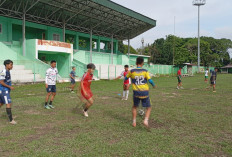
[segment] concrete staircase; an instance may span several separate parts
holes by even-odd
[[[40,82],[44,82],[44,79],[39,76],[41,75],[37,74],[34,75],[32,70],[26,70],[24,66],[25,65],[14,65],[12,70],[10,71],[11,75],[12,84],[13,83],[27,83]],[[2,65],[0,67],[0,71],[1,71],[6,68]]]

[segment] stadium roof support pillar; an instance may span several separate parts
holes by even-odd
[[[100,37],[98,37],[97,44],[97,51],[100,52]]]
[[[23,15],[23,19],[22,23],[23,21],[22,28],[22,42],[23,52],[23,56],[25,56],[25,14],[26,14],[24,11]]]
[[[75,37],[76,41],[76,50],[79,50],[79,36],[80,35],[76,34],[76,39]]]
[[[63,42],[65,42],[65,26],[66,26],[65,22],[63,22]]]
[[[91,27],[90,34],[90,63],[92,63],[92,29]]]
[[[113,36],[112,34],[111,45],[111,64],[113,64],[113,50],[114,48],[113,45],[114,47],[113,42]]]
[[[130,55],[130,39],[128,37],[128,59]]]

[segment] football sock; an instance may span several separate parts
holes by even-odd
[[[85,108],[84,111],[87,112],[88,108]]]
[[[6,108],[6,111],[10,121],[10,123],[13,119],[11,109],[12,108]]]
[[[49,102],[45,102],[45,107],[48,103]]]
[[[52,101],[51,102],[50,100],[49,105],[52,105]]]
[[[123,90],[123,97],[125,97],[126,91]]]
[[[136,119],[133,119],[133,123],[136,123]]]
[[[129,91],[128,89],[126,92],[126,99],[128,99]]]

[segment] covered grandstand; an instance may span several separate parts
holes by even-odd
[[[127,8],[108,0],[0,0],[0,34],[1,60],[8,58],[15,60],[17,65],[24,65],[26,69],[32,70],[32,74],[38,74],[43,78],[45,69],[49,67],[48,62],[52,59],[56,59],[58,63],[58,67],[61,77],[67,77],[71,66],[77,66],[78,75],[82,75],[85,69],[85,65],[90,62],[100,65],[117,65],[130,64],[130,50],[128,45],[128,55],[124,55],[118,51],[118,40],[128,40],[129,44],[131,39],[156,26],[156,21]]]

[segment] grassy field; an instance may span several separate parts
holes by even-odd
[[[158,87],[150,90],[150,95],[153,107],[150,123],[151,128],[150,133],[142,124],[142,118],[137,117],[137,128],[132,128],[131,123],[132,89],[128,101],[121,101],[121,97],[118,95],[122,90],[122,81],[97,81],[92,83],[92,89],[95,96],[95,104],[89,111],[89,118],[83,117],[81,113],[81,104],[76,94],[72,94],[67,89],[69,83],[57,84],[58,93],[53,103],[56,108],[53,110],[46,110],[43,108],[45,93],[46,95],[44,84],[28,85],[19,86],[12,92],[13,108],[13,113],[18,124],[14,126],[8,124],[4,106],[0,110],[0,157],[9,156],[29,156],[27,157],[39,156],[43,157],[49,156],[139,156],[232,156],[232,75],[218,75],[217,84],[217,93],[205,90],[208,85],[203,80],[204,75],[198,75],[194,77],[183,78],[184,90],[176,90],[176,77],[167,77],[153,78]]]

